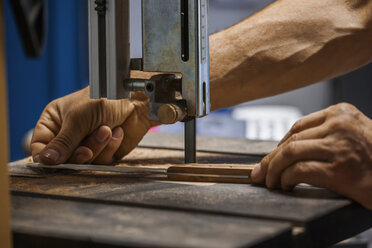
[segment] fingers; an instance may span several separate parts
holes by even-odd
[[[73,152],[84,138],[89,130],[82,126],[77,124],[72,118],[70,121],[67,121],[63,124],[61,129],[56,137],[52,139],[40,153],[39,156],[42,163],[50,165],[60,164],[66,162]]]
[[[112,132],[112,136],[110,141],[108,144],[96,158],[93,162],[95,164],[110,164],[112,163],[114,159],[114,155],[120,146],[122,142],[124,137],[124,133],[122,128],[120,127],[116,127]]]
[[[45,122],[41,125],[38,125],[35,129],[35,138],[32,143],[32,150],[35,160],[39,154],[39,161],[43,163],[52,165],[66,162],[71,157],[76,161],[83,161],[81,156],[78,160],[76,155],[84,155],[84,160],[88,159],[90,152],[86,149],[91,149],[90,144],[85,144],[81,145],[79,144],[101,125],[106,125],[112,128],[121,125],[133,111],[135,105],[132,100],[110,101],[105,99],[97,100],[93,100],[89,99],[88,88],[85,89],[54,101],[47,106],[39,120],[39,124]],[[94,160],[96,155],[100,154],[100,149],[104,149],[110,140],[108,137],[106,145],[99,144],[91,150]],[[49,129],[46,133],[44,129]]]
[[[280,185],[280,181],[281,175],[284,170],[296,163],[302,161],[314,160],[319,161],[329,161],[332,155],[331,151],[330,151],[326,145],[324,145],[322,140],[302,140],[298,141],[291,142],[278,148],[276,153],[271,159],[268,163],[262,163],[262,170],[267,173],[266,178],[266,184],[268,188],[274,188]]]
[[[81,146],[76,149],[71,157],[68,161],[69,163],[78,164],[82,164],[86,163],[92,159],[93,159],[94,154],[92,150],[89,148],[85,146]]]
[[[112,137],[112,133],[111,128],[105,125],[104,125],[100,127],[94,132],[94,133],[87,138],[86,138],[82,144],[82,145],[87,147],[92,151],[93,155],[93,157],[84,163],[92,163],[100,154],[110,142],[110,141]]]
[[[280,181],[280,174],[287,168],[293,164],[300,161],[313,160],[328,161],[332,158],[332,153],[326,145],[321,139],[317,139],[311,140],[299,140],[291,142],[288,142],[280,146],[262,160],[260,164],[256,166],[252,172],[251,176],[254,183],[265,183],[270,189],[278,185]]]
[[[281,185],[283,189],[287,190],[291,189],[295,186],[300,183],[306,183],[318,187],[323,187],[332,189],[332,185],[329,184],[332,182],[332,175],[330,175],[331,168],[332,164],[327,162],[313,161],[305,161],[303,162],[299,162],[291,166],[284,171],[281,176]]]
[[[335,190],[335,187],[332,187],[331,183],[332,181],[332,174],[330,173],[332,164],[328,162],[316,161],[302,161],[290,165],[281,173],[280,177],[280,181],[281,187],[285,190],[289,190],[301,183],[306,183],[318,187],[323,187]],[[265,182],[265,173],[259,163],[252,172],[252,181],[255,183],[260,183],[260,184]]]
[[[282,142],[279,146],[285,145],[292,142],[296,141],[314,139],[321,139],[325,137],[326,137],[329,132],[329,128],[325,127],[325,125],[320,125],[322,126],[319,126],[307,129],[297,133],[292,134],[291,136],[286,139],[286,141]]]
[[[124,123],[122,126],[123,130],[125,130],[125,136],[122,143],[119,148],[115,154],[116,159],[120,159],[122,158],[135,148],[149,129],[150,125],[151,126],[148,122],[148,117],[144,118],[139,114],[145,115],[149,114],[147,112],[141,113],[137,113],[137,111],[134,111],[128,118]]]
[[[53,132],[48,126],[40,122],[38,122],[34,129],[33,136],[31,142],[31,148],[33,160],[36,162],[39,162],[39,154],[53,138],[55,138],[55,134]]]
[[[263,171],[261,163],[260,163],[255,166],[256,167],[252,170],[251,175],[251,179],[253,183],[257,184],[261,184],[265,183],[266,173],[266,171]]]
[[[294,134],[298,133],[307,129],[309,129],[320,125],[325,122],[326,117],[325,110],[321,110],[321,111],[316,112],[304,117],[296,122],[285,136],[279,143],[278,146],[279,146],[285,142]]]
[[[80,164],[90,163],[99,164],[108,164],[112,163],[113,159],[115,153],[119,147],[123,139],[124,134],[121,127],[115,128],[111,133],[111,129],[107,126],[102,126],[95,131],[95,132],[85,139],[75,151],[69,160],[69,163]]]
[[[83,141],[80,145],[80,147],[75,150],[73,154],[69,160],[70,163],[76,163],[78,164],[89,163],[92,161],[103,151],[110,141],[112,134],[111,130],[108,126],[102,125],[94,132]]]
[[[264,183],[266,179],[266,175],[268,166],[272,159],[276,157],[277,153],[282,152],[284,148],[287,149],[289,144],[297,141],[308,140],[319,140],[325,137],[330,130],[323,126],[319,126],[302,131],[298,133],[295,133],[286,139],[287,140],[280,145],[276,149],[265,157],[252,173],[252,179],[256,183]],[[322,143],[324,150],[322,154],[327,150]],[[289,145],[292,146],[297,146],[295,145]],[[296,149],[294,148],[289,148],[290,149]],[[313,158],[315,157],[310,157]]]

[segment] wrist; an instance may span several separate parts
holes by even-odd
[[[356,195],[355,200],[360,203],[365,207],[372,210],[372,179],[371,181],[372,175],[372,170],[371,170],[363,175],[361,180],[357,183],[358,185],[359,186],[355,187],[356,191],[355,193]]]

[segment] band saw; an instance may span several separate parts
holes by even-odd
[[[182,120],[185,124],[184,136],[185,146],[185,163],[196,163],[196,119],[207,115],[210,111],[209,62],[208,15],[208,0],[142,0],[142,58],[130,58],[130,15],[129,0],[89,0],[89,44],[90,90],[91,98],[97,99],[104,98],[116,100],[130,98],[132,92],[141,91],[149,97],[149,119],[164,124],[172,124]],[[154,72],[154,76],[148,79],[130,77],[130,70],[137,70],[147,72]]]

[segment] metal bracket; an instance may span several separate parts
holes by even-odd
[[[129,78],[130,74],[130,69],[129,18],[129,0],[88,0],[89,28],[90,78],[90,89],[91,97],[96,99],[106,97],[109,99],[115,99],[130,98],[129,92],[124,89],[123,84],[124,79]]]
[[[182,74],[182,98],[187,102],[187,116],[201,117],[206,115],[210,112],[209,91],[209,47],[207,23],[207,17],[208,7],[207,0],[142,0],[143,48],[143,70],[150,72],[170,72]]]
[[[159,121],[164,124],[172,124],[176,122],[181,121],[185,118],[186,114],[186,103],[182,98],[180,94],[181,88],[181,78],[180,78],[173,74],[162,74],[154,76],[149,80],[141,79],[127,79],[124,84],[124,88],[129,91],[144,91],[149,98],[149,119],[153,121]]]

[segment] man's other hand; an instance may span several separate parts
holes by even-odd
[[[36,125],[31,143],[32,154],[34,161],[53,165],[67,162],[72,163],[85,163],[108,164],[112,162],[114,158],[120,159],[134,149],[146,133],[155,123],[150,122],[148,118],[148,98],[142,93],[132,94],[132,98],[123,100],[111,101],[106,99],[92,100],[89,97],[89,87],[56,100],[48,104]]]
[[[252,180],[256,183],[266,183],[268,188],[275,188],[280,186],[287,190],[300,183],[305,183],[330,189],[336,192],[354,199],[366,207],[372,209],[372,121],[352,105],[343,103],[312,114],[298,121],[278,145],[277,149],[265,157],[252,173]]]

